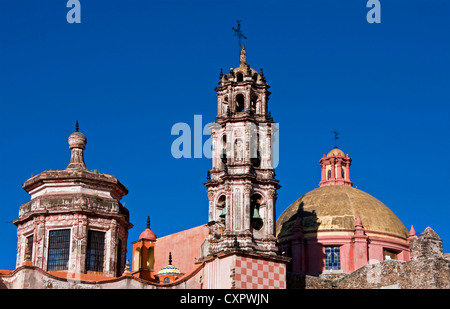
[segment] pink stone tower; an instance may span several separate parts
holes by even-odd
[[[210,252],[214,253],[232,248],[238,248],[244,251],[250,251],[271,254],[277,254],[276,239],[274,234],[275,216],[276,190],[280,187],[276,179],[272,159],[272,148],[274,140],[275,125],[268,110],[269,88],[261,68],[259,73],[251,68],[247,62],[246,51],[243,45],[240,54],[240,64],[238,68],[232,68],[228,74],[221,73],[219,85],[216,89],[218,100],[218,111],[216,121],[210,128],[211,132],[213,152],[212,167],[206,184],[209,201],[209,225],[213,231],[209,238]]]

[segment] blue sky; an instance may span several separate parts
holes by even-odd
[[[65,169],[71,156],[66,139],[74,130],[76,120],[80,121],[80,130],[89,138],[84,157],[88,168],[116,176],[131,192],[122,200],[130,211],[133,227],[129,233],[129,259],[131,255],[131,244],[145,228],[147,215],[151,217],[151,227],[159,237],[207,223],[208,203],[204,184],[211,160],[206,158],[176,159],[171,156],[172,126],[180,121],[194,126],[194,115],[202,115],[204,124],[214,121],[217,107],[214,89],[218,82],[220,67],[226,72],[239,64],[238,45],[231,28],[241,18],[249,64],[255,69],[263,68],[271,91],[270,110],[280,129],[280,160],[276,173],[282,187],[278,192],[277,215],[303,194],[317,187],[320,179],[319,159],[334,146],[332,130],[340,131],[339,147],[353,158],[351,174],[354,185],[385,203],[404,223],[408,230],[412,224],[419,234],[429,225],[443,238],[445,253],[450,251],[449,204],[448,200],[450,168],[447,159],[450,137],[450,61],[449,2],[442,0],[381,1],[381,24],[368,24],[366,0],[334,1],[259,1],[153,0],[107,1],[81,0],[81,24],[68,24],[66,0],[0,0],[0,155],[2,207],[0,217],[0,269],[14,269],[17,242],[15,226],[10,222],[18,217],[19,206],[30,198],[20,185],[32,176],[49,169]]]

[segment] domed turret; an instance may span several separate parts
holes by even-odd
[[[139,239],[140,240],[145,240],[156,241],[157,238],[155,233],[150,229],[150,219],[148,216],[147,221],[147,226],[145,230],[140,234]]]
[[[171,283],[179,278],[184,275],[178,268],[173,265],[172,264],[172,255],[170,251],[169,253],[169,264],[161,269],[155,276],[158,279],[159,283],[163,283],[166,284]]]
[[[322,168],[321,176],[321,180],[319,184],[320,187],[334,185],[352,186],[353,184],[350,178],[350,171],[351,159],[348,155],[345,155],[343,151],[335,147],[326,156],[324,155],[320,160],[321,170]]]

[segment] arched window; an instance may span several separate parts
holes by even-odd
[[[136,271],[140,269],[141,267],[141,248],[137,247],[134,253],[133,270]]]
[[[243,81],[243,75],[240,71],[236,76],[237,76],[236,80],[238,81],[236,82],[240,82]]]
[[[256,230],[260,230],[261,229],[263,225],[263,221],[261,216],[260,215],[260,207],[262,202],[262,198],[261,195],[257,194],[253,194],[251,197],[250,206],[250,212],[251,210],[250,216],[250,220],[251,220],[250,224],[252,228]]]
[[[169,277],[165,277],[167,278],[164,278],[164,282],[165,284],[170,283],[170,281]]]
[[[327,175],[327,179],[328,181],[331,177],[331,170],[328,170]]]
[[[342,178],[346,179],[345,178],[345,173],[344,168],[341,167],[341,172]]]
[[[235,112],[243,112],[245,108],[245,100],[244,95],[240,94],[239,93],[236,97],[236,101]]]
[[[226,213],[226,197],[225,195],[221,195],[219,199],[218,198],[217,207],[218,212],[220,212],[219,217],[221,220],[225,219]]]

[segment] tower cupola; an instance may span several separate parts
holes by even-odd
[[[325,155],[320,159],[321,173],[321,180],[319,184],[320,187],[333,185],[352,186],[353,184],[350,178],[350,171],[351,159],[348,154],[346,156],[343,151],[336,147],[334,147],[325,157]]]

